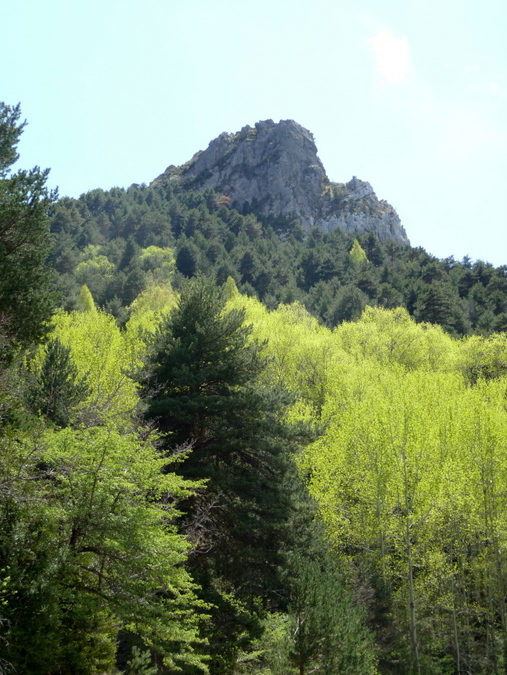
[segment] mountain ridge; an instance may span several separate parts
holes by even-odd
[[[312,133],[293,120],[282,120],[277,123],[270,119],[258,122],[252,127],[246,125],[237,133],[224,132],[210,142],[207,150],[199,151],[186,163],[178,167],[171,165],[151,183],[152,186],[177,182],[200,192],[210,188],[222,194],[230,205],[243,213],[251,212],[262,218],[284,218],[288,220],[297,220],[305,231],[317,225],[329,232],[339,226],[349,234],[373,233],[382,241],[392,240],[399,244],[409,246],[410,242],[395,210],[387,201],[378,199],[370,183],[354,177],[347,183],[331,182],[319,157]]]

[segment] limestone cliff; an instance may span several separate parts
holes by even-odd
[[[329,180],[319,158],[312,134],[292,120],[283,120],[278,123],[268,120],[256,123],[254,127],[246,126],[237,134],[223,133],[211,142],[206,150],[196,153],[190,161],[179,167],[171,166],[153,182],[153,186],[166,181],[179,181],[200,191],[212,187],[221,195],[225,195],[232,206],[243,212],[251,211],[262,217],[283,217],[299,220],[304,229],[318,225],[329,231],[337,226],[354,235],[372,231],[383,241],[391,239],[401,244],[410,245],[406,233],[394,208],[384,201],[377,198],[370,184],[355,177],[347,183],[334,183]]]

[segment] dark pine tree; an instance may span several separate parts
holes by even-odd
[[[453,331],[455,321],[454,320],[451,302],[448,291],[441,286],[434,284],[426,288],[419,296],[415,310],[415,317],[417,321],[439,324],[450,332]]]
[[[192,450],[179,466],[180,473],[190,479],[207,479],[206,489],[183,504],[181,526],[195,547],[189,558],[189,569],[203,589],[203,597],[214,604],[212,624],[206,627],[211,657],[211,673],[231,673],[238,649],[246,647],[259,632],[259,618],[263,611],[275,603],[275,589],[281,588],[278,572],[282,559],[281,550],[289,534],[290,497],[283,482],[292,466],[287,451],[297,443],[296,432],[283,421],[288,399],[283,393],[266,387],[260,379],[266,365],[262,345],[250,340],[250,327],[244,325],[244,312],[239,310],[225,311],[226,293],[207,278],[197,276],[184,287],[179,303],[157,335],[146,390],[150,397],[146,416],[164,433],[164,450],[169,454],[177,447],[190,442]]]
[[[48,212],[57,195],[46,188],[48,170],[42,171],[37,167],[29,171],[20,170],[11,174],[11,166],[18,158],[16,147],[25,124],[19,123],[20,113],[19,106],[12,107],[0,102],[0,328],[0,360],[8,360],[16,347],[24,346],[41,338],[48,330],[47,321],[53,308],[52,285],[53,277],[52,270],[45,263],[50,251],[50,238]]]
[[[192,277],[196,275],[198,270],[198,263],[199,253],[197,248],[193,242],[184,240],[186,241],[179,247],[176,257],[176,266],[179,272],[187,277]]]
[[[46,346],[46,354],[39,373],[32,380],[28,388],[26,399],[29,409],[36,414],[43,416],[57,426],[64,427],[69,426],[73,408],[88,395],[89,389],[85,381],[79,380],[77,368],[71,360],[70,349],[66,347],[57,339],[51,339]]]

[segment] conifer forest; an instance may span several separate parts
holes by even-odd
[[[24,127],[20,107],[0,103],[0,674],[39,675],[483,675],[507,673],[507,269],[471,259],[438,259],[421,249],[380,240],[372,233],[353,236],[341,230],[303,229],[297,219],[268,218],[237,210],[220,194],[175,183],[93,190],[74,200],[47,189],[47,170],[17,168],[17,146]]]

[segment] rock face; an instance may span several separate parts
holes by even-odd
[[[168,181],[179,181],[201,192],[210,187],[226,197],[232,206],[243,212],[253,212],[262,217],[279,217],[298,220],[304,229],[317,225],[329,231],[339,226],[351,234],[374,233],[383,241],[390,239],[402,245],[410,245],[406,233],[394,208],[384,201],[378,200],[370,184],[355,177],[346,184],[330,182],[319,158],[312,134],[292,120],[283,120],[278,123],[268,120],[256,123],[254,127],[246,126],[237,134],[223,133],[211,142],[206,150],[196,153],[190,161],[179,167],[171,166],[151,184],[155,185]]]

